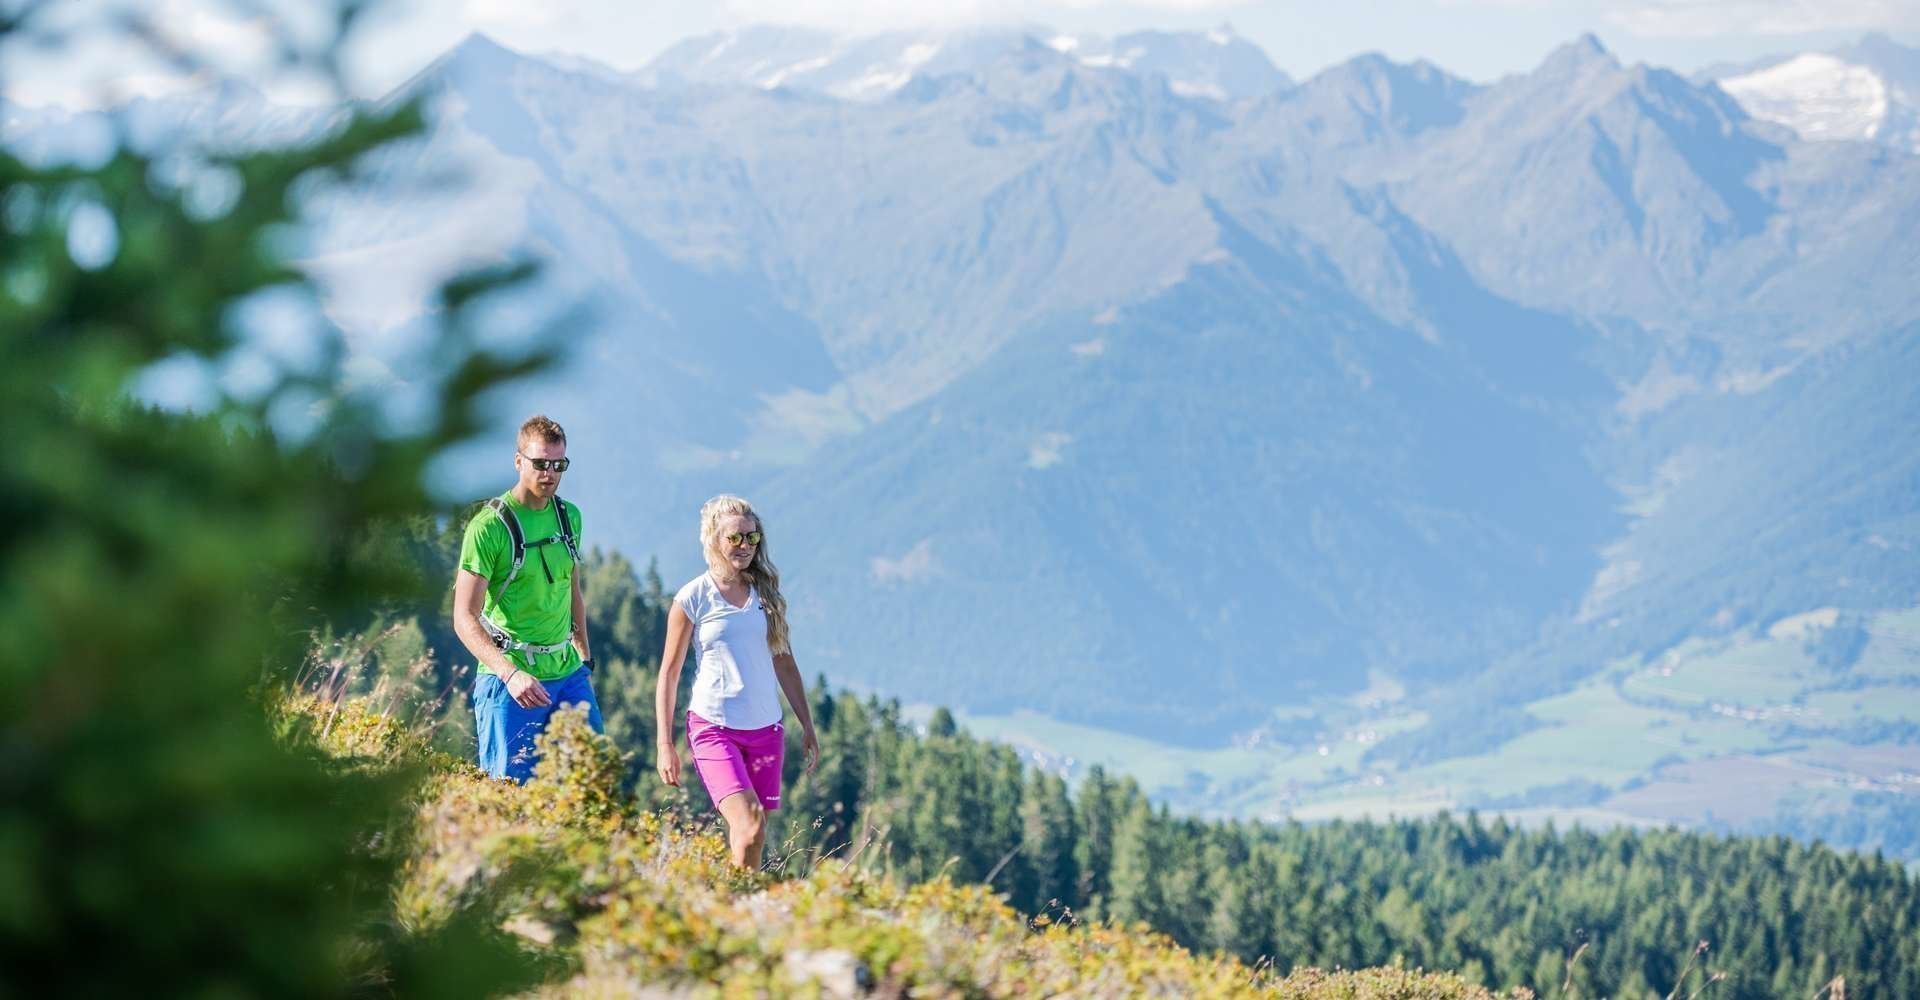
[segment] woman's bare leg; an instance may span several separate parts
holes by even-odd
[[[753,793],[743,790],[726,796],[717,806],[727,822],[733,863],[741,868],[756,868],[760,865],[766,831],[765,812]]]
[[[762,862],[768,829],[771,824],[770,819],[762,806],[761,808],[756,801],[756,806],[760,820],[758,832],[750,848],[751,866],[758,867]]]

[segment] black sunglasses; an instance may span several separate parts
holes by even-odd
[[[565,457],[554,459],[533,458],[522,453],[515,452],[522,458],[529,462],[536,471],[552,471],[558,473],[563,473],[569,468],[570,460]]]

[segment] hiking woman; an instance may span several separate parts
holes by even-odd
[[[690,643],[698,649],[697,671],[687,712],[688,742],[702,781],[728,825],[733,862],[745,868],[759,867],[764,846],[767,811],[779,809],[784,751],[781,690],[802,727],[807,771],[815,767],[819,753],[802,679],[789,643],[786,599],[780,594],[778,573],[769,557],[763,524],[745,499],[723,494],[704,503],[700,513],[700,538],[708,570],[678,590],[670,609],[656,694],[658,774],[667,785],[679,787],[681,764],[674,746],[674,710],[682,664]]]

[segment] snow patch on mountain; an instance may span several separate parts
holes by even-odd
[[[824,55],[799,61],[783,68],[761,81],[762,88],[771,90],[779,86],[788,78],[823,68],[831,62],[832,55]]]
[[[896,558],[881,556],[872,557],[869,564],[872,578],[877,582],[886,584],[918,582],[931,576],[939,569],[931,545],[931,538],[923,538],[905,553]]]
[[[827,88],[833,95],[851,99],[868,99],[889,94],[902,88],[919,69],[929,63],[942,50],[941,42],[922,42],[908,44],[892,62],[871,64],[863,75],[847,83]],[[809,61],[815,69],[828,63],[827,57]]]
[[[1051,431],[1040,434],[1029,446],[1027,466],[1032,469],[1043,470],[1061,463],[1064,448],[1073,441],[1072,435],[1064,432]]]
[[[1605,562],[1596,573],[1588,592],[1583,598],[1574,619],[1577,623],[1589,623],[1596,620],[1612,598],[1627,591],[1644,576],[1644,568],[1641,562],[1630,557],[1630,550],[1626,545],[1616,543],[1603,549],[1601,554]]]
[[[1207,82],[1199,82],[1180,80],[1169,80],[1169,87],[1174,93],[1184,97],[1192,98],[1196,97],[1214,100],[1227,100],[1229,95],[1218,84]]]
[[[1666,357],[1659,357],[1637,383],[1623,387],[1615,409],[1627,419],[1635,419],[1660,412],[1671,404],[1701,390],[1700,380],[1692,374],[1675,371]]]
[[[750,457],[779,464],[789,463],[834,438],[856,434],[866,425],[848,388],[841,384],[821,393],[794,386],[779,394],[763,396],[761,409],[750,418],[751,439],[756,445]]]
[[[1078,61],[1083,65],[1094,68],[1131,68],[1135,61],[1145,54],[1145,49],[1136,46],[1120,52],[1108,51],[1097,53],[1090,53],[1079,57]]]
[[[1849,63],[1832,55],[1807,53],[1761,70],[1721,80],[1719,85],[1753,117],[1787,126],[1808,140],[1868,140],[1875,137],[1886,118],[1889,104],[1886,83],[1870,68]]]

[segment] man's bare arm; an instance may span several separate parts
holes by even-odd
[[[480,623],[486,595],[487,578],[462,568],[456,575],[453,616],[455,633],[470,652],[506,683],[510,694],[518,704],[526,708],[540,707],[552,703],[543,685],[524,670],[496,645]]]
[[[571,582],[571,604],[572,626],[570,639],[582,661],[592,660],[591,654],[583,586],[580,569],[576,567]]]

